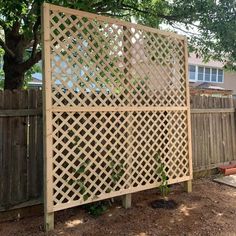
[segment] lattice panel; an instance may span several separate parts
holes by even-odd
[[[45,77],[44,98],[46,150],[46,181],[47,211],[51,212],[82,204],[151,188],[158,187],[161,181],[158,169],[163,162],[169,184],[188,180],[192,178],[191,157],[190,152],[189,103],[186,68],[186,42],[183,37],[173,34],[162,32],[154,29],[88,13],[44,4],[44,63]]]
[[[165,170],[168,177],[172,182],[189,174],[189,164],[187,148],[188,143],[187,136],[186,111],[154,112],[151,111],[147,112],[140,111],[138,112],[90,112],[72,113],[58,112],[54,114],[53,121],[53,147],[54,153],[53,157],[54,161],[53,174],[55,180],[53,184],[54,194],[54,205],[63,204],[73,201],[77,201],[76,204],[86,203],[101,198],[107,198],[117,193],[125,193],[139,188],[148,187],[153,184],[157,186],[161,179],[158,173],[159,161],[165,164]],[[160,160],[155,159],[158,153],[160,156]]]
[[[140,27],[132,28],[123,26],[122,23],[116,24],[108,18],[101,20],[93,17],[93,19],[83,14],[73,15],[66,13],[51,11],[50,17],[51,29],[52,67],[53,106],[72,106],[76,105],[83,106],[161,106],[186,106],[186,102],[184,44],[184,40],[174,37],[167,36],[159,33],[145,30]]]

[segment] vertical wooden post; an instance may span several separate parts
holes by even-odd
[[[192,180],[187,180],[189,181],[184,182],[184,189],[187,193],[191,193],[192,191]]]
[[[133,79],[132,78],[130,74],[130,71],[132,66],[129,60],[127,59],[130,59],[129,52],[130,54],[129,50],[131,47],[132,46],[130,42],[129,41],[130,36],[131,38],[131,33],[129,29],[125,26],[123,28],[124,35],[123,38],[123,42],[127,42],[127,44],[124,43],[124,64],[128,63],[127,64],[124,68],[124,73],[129,75],[128,76],[129,80]],[[132,202],[131,198],[131,194],[127,194],[122,196],[122,206],[126,209],[131,208],[131,202]],[[132,140],[131,141],[132,135],[132,128],[128,127],[129,135],[128,139],[129,141],[129,147],[130,151],[132,151],[130,148],[130,144]],[[129,168],[132,164],[132,158],[130,154],[127,158],[129,159]],[[132,96],[129,96],[129,100],[130,104],[128,105],[132,106]],[[132,120],[132,118],[129,118],[129,124],[131,124]],[[132,87],[130,85],[130,91],[132,91]],[[132,175],[132,171],[130,171],[129,175]],[[127,33],[127,34],[125,33],[126,31]],[[129,177],[130,179],[130,176]]]
[[[235,158],[236,154],[236,146],[234,145],[235,143],[236,137],[235,139],[236,131],[236,125],[235,127],[236,121],[236,117],[235,113],[236,115],[235,109],[233,110],[235,111],[230,114],[231,120],[232,134],[231,138],[232,136],[232,153]],[[235,108],[234,105],[234,100],[232,96],[231,98],[231,108]]]
[[[49,213],[45,211],[44,214],[44,228],[46,232],[50,231],[54,229],[54,212],[51,212]]]
[[[51,82],[51,76],[50,45],[50,8],[48,4],[44,3],[41,10],[42,14],[42,30],[43,48],[42,53],[43,51],[43,108],[44,136],[43,134],[44,140],[44,223],[45,231],[49,231],[54,229],[54,224],[53,201],[53,188],[52,183],[53,185],[52,173],[53,169],[52,160],[52,113]]]
[[[189,87],[188,68],[188,50],[187,43],[188,45],[187,38],[188,37],[185,37],[184,44],[185,62],[185,71],[186,89],[186,94],[187,102],[186,100],[187,112],[187,120],[188,138],[188,142],[189,160],[189,175],[190,179],[189,180],[185,182],[185,188],[187,192],[192,192],[192,182],[193,176],[192,157],[192,139],[191,134],[192,136],[191,129],[191,122],[190,103],[190,98]]]
[[[131,194],[125,194],[127,195],[123,195],[122,198],[122,206],[126,209],[131,208]]]

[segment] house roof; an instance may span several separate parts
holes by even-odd
[[[213,85],[211,83],[205,82],[195,86],[190,84],[190,91],[191,95],[198,95],[215,96],[224,96],[229,97],[227,96],[232,96],[232,94],[233,90],[226,89],[222,87]]]
[[[218,61],[214,61],[212,60],[206,63],[204,63],[202,58],[197,56],[196,54],[192,53],[191,52],[188,60],[188,62],[191,66],[191,64],[193,65],[206,66],[210,67],[223,68],[224,64],[223,63]]]
[[[205,89],[220,90],[224,90],[231,91],[231,90],[223,88],[223,87],[212,85],[213,84],[206,82],[204,82],[196,86],[194,87],[196,88],[201,89]]]

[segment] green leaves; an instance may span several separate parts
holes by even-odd
[[[80,181],[77,181],[79,185],[79,192],[82,194],[84,194],[86,190],[84,183]]]
[[[80,137],[76,135],[74,138],[74,145],[73,143],[74,146],[78,145],[79,141],[80,141]]]
[[[107,209],[108,207],[106,203],[104,202],[98,201],[100,202],[96,202],[85,206],[85,210],[86,208],[90,215],[91,215],[95,217],[97,217],[104,213]]]
[[[163,0],[149,0],[135,1],[131,0],[117,1],[103,1],[93,0],[89,1],[85,0],[76,1],[56,0],[49,0],[46,2],[63,6],[95,13],[107,15],[124,19],[129,21],[134,20],[135,22],[157,28],[163,23],[170,26],[172,30],[177,30],[176,23],[180,24],[183,31],[188,34],[189,39],[190,50],[195,52],[202,56],[204,60],[218,60],[224,62],[227,69],[236,69],[236,23],[235,0],[222,0],[218,1],[210,0],[177,0],[173,1]],[[40,22],[36,23],[40,18],[40,7],[44,0],[24,0],[20,1],[12,0],[5,0],[0,2],[0,31],[3,32],[3,29],[19,34],[12,45],[28,45],[23,49],[26,51],[30,49],[36,39],[40,34]],[[106,43],[101,40],[99,45],[94,44],[94,47],[98,48],[102,45],[104,49],[110,48],[115,49],[117,42],[113,37]],[[193,26],[197,29],[198,33],[189,34],[188,33]],[[121,89],[117,86],[115,93],[119,94]],[[93,31],[93,26],[88,24],[89,29]],[[85,34],[89,33],[88,29],[83,29]],[[6,39],[4,33],[2,38],[5,43]],[[96,54],[94,56],[95,61],[99,59]],[[19,28],[15,27],[16,23],[20,24]],[[35,68],[31,68],[30,73],[35,70]],[[78,56],[78,60],[84,61]],[[55,30],[57,35],[60,32]],[[61,25],[58,27],[65,27]],[[37,38],[37,44],[39,43]],[[107,73],[110,73],[108,69]]]
[[[178,19],[175,21],[182,22],[187,26],[191,27],[194,25],[196,29],[194,34],[190,35],[189,33],[189,43],[191,47],[191,51],[193,51],[202,57],[206,61],[212,60],[216,60],[224,62],[228,67],[236,63],[236,17],[236,5],[235,0],[222,0],[218,1],[208,0],[203,1],[201,0],[192,0],[188,1],[184,0],[175,0],[171,6],[172,10],[171,15],[178,15]]]
[[[77,169],[75,173],[81,174],[85,172],[86,167],[87,166],[83,165],[78,168],[80,169]]]
[[[117,183],[123,175],[124,175],[125,171],[123,163],[116,163],[115,161],[111,161],[110,165],[111,171],[112,169],[111,176],[113,183]]]
[[[83,174],[87,173],[86,172],[86,169],[90,162],[90,160],[85,160],[87,161],[84,161],[79,164],[77,169],[72,169],[72,170],[74,174],[75,179],[70,179],[66,182],[70,185],[79,186],[77,187],[76,187],[78,192],[82,195],[83,200],[86,201],[90,196],[91,195],[87,192],[85,191],[87,190],[86,186],[84,182],[84,178]]]
[[[158,165],[158,166],[156,170],[157,174],[160,175],[161,179],[161,182],[159,188],[160,191],[162,196],[165,198],[169,194],[170,190],[168,186],[168,176],[167,176],[165,168],[166,168],[164,163],[162,162],[161,157],[159,152],[154,155],[155,162],[156,161]]]
[[[86,160],[86,161],[80,163],[79,167],[77,167],[79,168],[75,170],[76,175],[77,174],[81,174],[85,173],[86,168],[90,162],[90,160]]]

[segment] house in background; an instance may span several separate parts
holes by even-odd
[[[223,68],[223,63],[216,61],[211,61],[207,63],[204,63],[201,58],[198,57],[194,54],[190,54],[189,61],[188,59],[189,65],[189,75],[190,91],[192,95],[201,95],[219,97],[227,97],[232,96],[236,97],[236,71],[225,71]],[[32,74],[33,80],[28,84],[30,88],[35,88],[42,89],[42,75],[43,74],[39,73]]]
[[[28,82],[28,88],[31,89],[40,89],[41,91],[42,87],[42,74],[39,72],[35,72],[37,73],[33,73],[32,76],[32,80]]]
[[[232,71],[225,71],[223,68],[223,63],[215,61],[211,61],[207,63],[204,63],[201,58],[198,57],[194,54],[190,54],[189,61],[189,71],[190,93],[193,94],[199,94],[209,96],[219,96],[221,97],[236,96],[236,72]]]
[[[201,58],[198,57],[194,54],[190,54],[189,61],[188,59],[189,65],[189,74],[190,92],[192,95],[196,94],[200,95],[220,97],[226,97],[231,96],[236,97],[236,71],[225,71],[223,68],[223,63],[215,61],[211,61],[207,63],[204,63]],[[33,73],[32,76],[32,81],[28,82],[28,88],[33,89],[42,89],[42,73]],[[0,68],[2,67],[3,61],[0,56]]]

